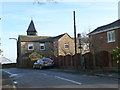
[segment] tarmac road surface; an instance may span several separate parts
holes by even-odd
[[[41,70],[37,69],[27,69],[11,68],[6,68],[8,69],[3,69],[3,71],[9,74],[9,76],[13,82],[16,88],[118,88],[118,80],[111,79],[102,77],[94,76],[89,76],[84,74],[84,75],[77,74],[67,73],[61,71],[60,72],[58,68],[57,70],[51,69],[45,69]]]

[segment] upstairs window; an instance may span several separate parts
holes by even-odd
[[[68,49],[69,48],[69,44],[67,43],[65,43],[64,46],[65,49]]]
[[[33,43],[28,43],[28,50],[34,50],[34,46]]]
[[[45,43],[40,43],[40,50],[45,50]]]
[[[108,42],[115,42],[115,31],[111,31],[107,32],[107,38]]]

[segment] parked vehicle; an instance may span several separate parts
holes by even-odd
[[[53,59],[52,61],[50,58],[42,58],[44,59],[40,59],[36,61],[33,65],[33,68],[37,68],[42,69],[45,67],[53,67],[54,65]]]

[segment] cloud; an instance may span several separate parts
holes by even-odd
[[[40,3],[44,2],[42,3],[47,2],[118,2],[118,0],[2,0],[2,2],[42,2]]]
[[[9,19],[14,20],[12,19],[17,20],[27,21],[29,17],[26,16],[26,18],[23,14],[19,15],[21,14],[16,14],[10,13],[8,14],[4,14],[2,15],[3,19],[7,19],[5,20]]]
[[[107,7],[103,6],[95,6],[94,8],[94,6],[90,8],[87,9],[91,10],[95,10],[100,11],[98,10],[105,11],[117,11],[118,9],[117,4],[115,7],[115,5],[112,7],[108,5],[105,6]]]

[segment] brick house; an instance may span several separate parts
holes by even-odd
[[[28,53],[32,53],[33,51],[36,52],[45,57],[55,56],[59,56],[60,55],[64,56],[68,54],[72,54],[73,55],[75,53],[74,48],[74,39],[72,38],[66,33],[56,36],[53,37],[49,36],[37,36],[37,30],[35,28],[33,20],[31,20],[30,24],[27,30],[27,35],[19,35],[18,38],[17,46],[18,48],[17,47],[18,58],[23,56]],[[18,60],[18,62],[20,62],[19,60],[21,60],[22,59],[18,59]]]
[[[105,51],[109,52],[110,51],[116,47],[118,47],[116,46],[120,47],[120,19],[117,20],[111,23],[97,28],[93,31],[88,34],[90,38],[90,42],[91,40],[90,45],[90,51],[95,52]]]

